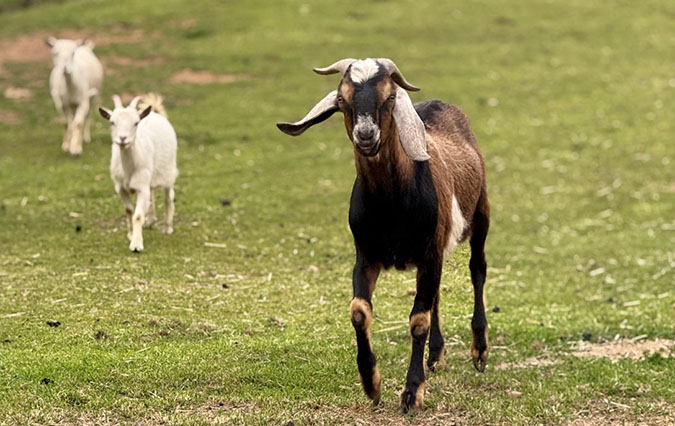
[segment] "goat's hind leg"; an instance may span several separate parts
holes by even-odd
[[[357,364],[361,383],[364,391],[376,406],[379,402],[381,379],[376,363],[376,358],[372,350],[370,340],[370,326],[373,319],[371,298],[381,267],[377,265],[371,265],[357,256],[357,260],[353,274],[353,298],[350,305],[350,316],[356,334],[357,346]]]
[[[445,369],[445,353],[444,340],[441,332],[440,323],[439,303],[440,295],[440,288],[435,296],[431,316],[431,325],[429,335],[429,354],[427,362],[428,368],[432,371],[436,371],[436,369]]]
[[[144,226],[148,228],[152,228],[157,219],[155,201],[155,194],[153,189],[151,187],[150,192],[150,203],[146,217],[145,221]]]
[[[417,278],[417,292],[409,320],[410,331],[412,339],[412,351],[410,363],[406,379],[406,384],[401,396],[400,405],[403,412],[407,412],[411,409],[419,410],[423,408],[425,389],[424,354],[427,338],[431,325],[431,317],[435,298],[439,289],[442,267],[442,255],[437,259],[430,259],[424,264],[418,265]]]
[[[172,234],[174,231],[173,226],[173,222],[175,210],[175,193],[173,187],[165,188],[165,218],[163,227],[162,232],[165,234]]]
[[[470,242],[471,248],[470,268],[472,281],[474,289],[474,311],[471,323],[472,332],[471,351],[474,366],[480,373],[485,370],[488,353],[488,326],[485,312],[484,291],[484,286],[486,278],[486,269],[487,267],[484,250],[485,241],[487,237],[489,226],[489,204],[487,199],[487,195],[483,192],[479,200],[473,219],[473,229]]]

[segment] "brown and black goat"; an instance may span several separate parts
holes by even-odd
[[[429,336],[428,367],[432,370],[444,363],[444,344],[439,321],[439,291],[444,255],[469,237],[471,248],[470,270],[474,291],[471,350],[474,366],[480,371],[484,370],[488,353],[487,326],[483,295],[486,272],[484,247],[489,225],[489,205],[487,195],[484,163],[466,116],[458,107],[435,100],[413,105],[406,91],[420,90],[407,82],[391,59],[369,59],[362,60],[343,59],[325,68],[313,69],[320,74],[343,73],[338,89],[329,93],[301,120],[295,123],[277,123],[278,129],[295,137],[313,125],[322,122],[338,111],[342,111],[348,136],[353,143],[357,175],[351,198],[349,221],[356,247],[356,262],[353,273],[353,297],[350,307],[351,320],[356,332],[358,369],[364,391],[377,405],[379,401],[381,380],[370,344],[370,328],[373,318],[371,299],[380,271],[393,266],[398,269],[417,266],[417,291],[409,321],[412,344],[412,356],[400,402],[403,411],[422,408],[425,390],[424,354],[426,342]]]

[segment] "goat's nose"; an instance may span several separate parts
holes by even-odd
[[[125,136],[120,136],[120,142],[124,143],[127,137]]]
[[[374,134],[374,130],[372,128],[368,128],[366,129],[359,129],[358,134],[359,139],[363,141],[372,139]]]

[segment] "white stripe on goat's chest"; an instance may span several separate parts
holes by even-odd
[[[467,223],[465,219],[462,214],[459,204],[455,196],[453,194],[452,203],[452,207],[451,211],[452,219],[452,225],[448,243],[446,250],[450,254],[458,245],[466,227]]]
[[[369,80],[377,75],[379,68],[377,62],[370,58],[356,61],[351,65],[350,72],[350,76],[351,80],[355,83],[363,83]]]

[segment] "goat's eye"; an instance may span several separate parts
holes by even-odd
[[[138,121],[134,123],[134,126],[137,126],[139,123],[139,121]]]
[[[388,99],[389,100],[395,100],[396,98],[396,94],[393,94],[389,96]]]
[[[340,95],[337,96],[337,101],[341,103],[342,102],[344,101],[344,98]]]
[[[110,121],[110,125],[113,126],[115,126],[115,123],[112,121]]]

